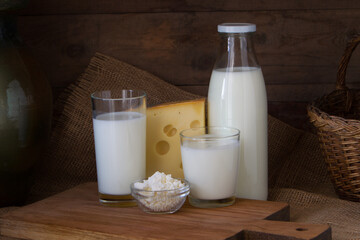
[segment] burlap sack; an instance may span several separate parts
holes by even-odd
[[[54,111],[61,112],[54,121],[54,127],[51,138],[49,147],[45,155],[44,160],[39,166],[35,178],[35,183],[31,191],[29,200],[32,201],[42,198],[75,186],[83,182],[92,181],[96,181],[96,172],[94,143],[92,122],[91,93],[99,90],[116,89],[142,89],[146,91],[148,106],[155,105],[162,103],[198,98],[199,96],[186,92],[146,72],[124,63],[120,62],[101,54],[97,54],[91,61],[89,66],[79,79],[76,84],[71,85],[59,99],[56,107],[60,107]]]
[[[95,154],[92,127],[90,94],[96,90],[116,88],[139,88],[145,90],[148,94],[148,104],[152,105],[167,102],[191,99],[200,97],[181,90],[148,73],[104,55],[97,53],[83,75],[60,98],[58,105],[61,112],[56,120],[49,148],[45,155],[44,161],[39,165],[30,197],[31,202],[72,187],[83,182],[96,181]],[[269,200],[288,202],[291,207],[291,220],[314,223],[327,223],[331,225],[333,232],[333,239],[351,239],[360,238],[360,204],[337,199],[326,171],[326,167],[323,161],[316,137],[311,134],[293,128],[270,116],[269,117]]]

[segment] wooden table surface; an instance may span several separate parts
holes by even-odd
[[[209,209],[203,209],[192,207],[187,203],[177,212],[173,214],[155,215],[142,212],[138,207],[118,208],[104,207],[98,203],[97,183],[87,183],[35,203],[4,214],[0,220],[0,233],[4,236],[29,239],[126,239],[253,239],[331,239],[331,230],[328,225],[289,222],[289,206],[285,203],[253,200],[237,199],[235,204],[228,207]]]

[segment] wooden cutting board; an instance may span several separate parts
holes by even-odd
[[[0,233],[4,236],[27,239],[52,240],[61,239],[73,240],[78,239],[96,240],[101,239],[181,239],[314,239],[331,239],[331,228],[327,225],[287,222],[289,218],[289,207],[286,203],[238,199],[233,206],[211,209],[203,209],[195,208],[186,203],[179,211],[173,214],[159,215],[146,214],[137,207],[123,208],[115,208],[105,207],[99,204],[96,183],[87,183],[67,191],[7,213],[0,220]]]

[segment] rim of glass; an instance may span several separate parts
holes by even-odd
[[[102,100],[122,100],[126,99],[127,100],[140,99],[146,97],[147,95],[145,91],[140,89],[112,89],[114,90],[109,89],[107,90],[102,90],[96,91],[91,94],[91,98],[93,99]],[[122,91],[138,93],[137,96],[131,97],[118,97],[114,98],[108,97],[103,97],[97,96],[95,95],[104,92],[111,92],[113,91]]]
[[[135,183],[140,182],[142,182],[148,179],[146,178],[144,179],[138,180],[132,183],[131,182],[130,188],[136,190],[136,191],[149,192],[165,192],[178,191],[182,192],[184,191],[188,191],[190,189],[190,185],[188,181],[186,179],[178,178],[173,178],[179,180],[183,183],[185,184],[185,186],[180,188],[175,189],[161,190],[148,190],[137,188],[135,187]]]
[[[236,128],[228,127],[210,126],[206,126],[208,127],[201,127],[191,128],[183,130],[179,133],[182,138],[193,140],[212,141],[214,140],[223,139],[233,138],[239,136],[240,136],[240,130]],[[230,133],[223,136],[206,137],[192,136],[185,136],[184,133],[187,132],[196,130],[199,129],[221,129],[232,130],[236,132],[232,134]]]

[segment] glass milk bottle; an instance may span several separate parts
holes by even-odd
[[[238,176],[236,193],[236,197],[243,198],[263,200],[267,200],[268,188],[268,160],[267,137],[267,101],[265,85],[261,68],[258,63],[255,54],[252,41],[252,36],[256,29],[256,25],[248,23],[225,23],[218,25],[218,31],[221,37],[221,50],[216,62],[211,76],[208,95],[208,116],[209,126],[219,126],[234,127],[240,129],[240,155],[238,167]]]

